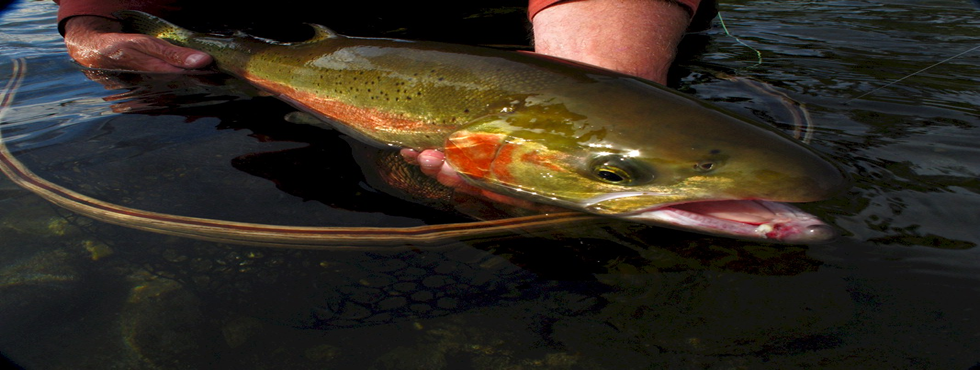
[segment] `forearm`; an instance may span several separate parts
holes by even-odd
[[[59,6],[57,19],[60,31],[64,36],[66,23],[70,19],[77,16],[96,16],[110,19],[115,17],[111,13],[121,10],[138,10],[147,12],[153,14],[161,14],[176,9],[175,4],[177,0],[54,0]]]
[[[662,83],[666,81],[667,72],[676,54],[676,47],[687,29],[691,15],[688,9],[671,1],[657,0],[588,0],[564,2],[545,8],[536,14],[533,20],[535,52],[575,60],[634,75]]]

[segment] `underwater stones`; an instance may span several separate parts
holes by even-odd
[[[428,276],[423,279],[422,282],[423,285],[428,288],[437,289],[455,283],[455,281],[447,276],[441,275],[434,275],[432,276]]]
[[[435,370],[447,368],[447,362],[445,354],[439,351],[422,348],[399,347],[378,358],[372,367],[379,370],[412,369],[431,369]]]
[[[0,317],[4,317],[0,324],[0,332],[7,333],[15,332],[43,317],[61,317],[73,306],[72,301],[82,290],[80,274],[75,265],[77,257],[62,249],[57,249],[52,251],[42,252],[0,268]]]
[[[341,320],[351,320],[355,321],[367,318],[372,315],[372,311],[366,307],[352,302],[347,302],[341,310],[341,314],[337,316]]]
[[[342,293],[346,294],[353,302],[364,304],[368,304],[376,302],[385,297],[385,293],[381,289],[362,287],[344,287],[340,289]]]
[[[372,274],[365,276],[361,278],[356,282],[361,285],[367,287],[384,287],[389,285],[395,282],[396,280],[395,278],[389,275],[377,274]]]
[[[455,298],[447,297],[443,297],[436,302],[436,306],[443,309],[450,310],[456,309],[459,303]]]
[[[327,344],[322,344],[306,349],[304,352],[304,357],[310,361],[315,362],[324,362],[332,360],[338,357],[342,354],[341,349],[335,346]]]
[[[424,269],[416,267],[409,267],[399,271],[394,274],[399,280],[406,281],[416,281],[427,275],[428,271]]]
[[[536,276],[512,264],[505,258],[480,249],[463,245],[436,249],[361,251],[354,250],[332,251],[273,250],[257,248],[214,246],[193,242],[185,246],[157,248],[151,253],[121,252],[138,264],[150,266],[154,273],[180,281],[210,305],[227,307],[229,311],[289,326],[305,328],[331,328],[360,326],[439,316],[479,306],[492,305],[521,296],[521,287],[534,280]],[[260,301],[253,300],[255,296],[269,297]]]
[[[604,308],[601,315],[609,318],[610,324],[636,337],[639,341],[672,351],[711,355],[742,355],[748,353],[779,348],[801,341],[830,335],[839,327],[852,319],[856,310],[844,282],[824,279],[808,272],[795,276],[765,276],[707,271],[695,271],[652,276],[648,290],[637,295],[612,294],[607,296],[613,303]]]
[[[22,197],[1,200],[0,207],[6,210],[16,210],[16,212],[6,213],[0,216],[0,230],[7,239],[15,236],[22,236],[36,242],[38,239],[55,238],[77,235],[79,230],[71,226],[69,220],[54,212],[45,204],[43,199],[32,197]],[[6,183],[6,177],[1,177]]]
[[[260,331],[262,324],[259,320],[250,317],[240,316],[227,319],[221,328],[221,332],[229,348],[236,348],[241,346],[250,340],[254,335]]]
[[[399,259],[380,258],[378,259],[373,259],[366,261],[362,264],[363,268],[369,271],[383,272],[385,273],[403,269],[403,268],[407,267],[407,263]]]
[[[432,300],[435,296],[432,292],[428,291],[420,291],[416,292],[411,295],[411,299],[415,301],[428,301]]]
[[[413,282],[401,282],[393,285],[392,288],[396,291],[407,293],[416,291],[418,284]]]
[[[597,369],[647,368],[648,363],[635,362],[624,367],[609,367],[583,366],[580,355],[541,345],[540,333],[523,325],[524,321],[518,318],[525,309],[521,307],[508,306],[499,308],[478,309],[443,319],[431,319],[423,321],[418,325],[419,335],[413,336],[377,357],[371,368],[378,369],[550,369],[575,369],[580,368]]]
[[[377,308],[383,311],[388,311],[398,309],[403,307],[407,305],[409,301],[407,297],[401,296],[394,296],[385,299],[378,303]]]
[[[634,340],[630,335],[603,322],[588,318],[573,317],[559,320],[552,327],[552,335],[551,339],[561,344],[563,348],[579,357],[578,365],[582,368],[593,369],[618,369],[645,368],[637,365],[654,363],[653,359],[660,357],[659,349]]]
[[[122,338],[132,352],[145,362],[159,368],[203,368],[208,364],[215,345],[224,341],[219,331],[207,322],[200,308],[200,300],[175,281],[153,277],[148,277],[135,285],[132,289],[119,317]]]

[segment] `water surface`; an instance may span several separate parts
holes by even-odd
[[[966,369],[980,365],[980,251],[980,146],[979,52],[971,53],[887,87],[891,82],[975,46],[980,32],[979,12],[963,1],[742,1],[725,1],[720,8],[731,37],[719,26],[686,40],[691,51],[678,64],[674,87],[790,131],[785,108],[747,85],[715,77],[718,70],[766,83],[807,107],[815,125],[811,146],[841,163],[854,185],[836,198],[803,206],[841,229],[845,237],[833,243],[806,247],[759,244],[624,224],[453,244],[434,249],[317,252],[260,248],[204,242],[137,231],[92,221],[55,207],[4,178],[0,190],[0,352],[25,368],[478,368],[833,368]],[[41,176],[102,200],[154,211],[239,221],[297,225],[410,226],[468,221],[459,212],[415,204],[385,193],[372,179],[363,159],[370,151],[334,132],[283,121],[289,107],[221,77],[86,73],[68,59],[54,26],[54,4],[23,1],[1,16],[0,53],[6,58],[27,57],[30,72],[1,128],[12,152]]]

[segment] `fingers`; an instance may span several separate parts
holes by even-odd
[[[144,35],[134,35],[135,39],[130,42],[129,46],[134,52],[143,54],[141,56],[152,59],[160,60],[171,66],[183,69],[197,69],[205,67],[212,62],[210,55],[197,50],[173,45],[165,41],[148,36],[142,37]]]
[[[435,176],[442,172],[444,166],[451,171],[445,163],[445,156],[442,152],[435,150],[425,150],[418,154],[417,160],[422,172],[430,176]]]
[[[441,170],[445,162],[443,153],[432,149],[420,151],[406,148],[407,149],[401,149],[400,153],[405,160],[409,163],[419,165],[422,172],[429,176],[435,177]]]
[[[208,66],[212,61],[211,56],[203,52],[193,49],[173,45],[165,41],[145,35],[128,35],[106,49],[113,51],[109,56],[113,61],[109,62],[117,68],[124,68],[144,71],[165,72],[183,72]]]
[[[450,166],[445,161],[445,154],[437,150],[424,150],[420,152],[412,149],[403,149],[399,152],[407,162],[419,165],[422,172],[429,176],[436,178],[443,185],[456,189],[456,191],[488,199],[492,201],[527,209],[538,210],[542,212],[549,212],[561,210],[556,207],[538,204],[529,201],[495,193],[487,190],[478,188],[465,182],[461,176]]]
[[[208,54],[192,49],[173,45],[165,41],[147,35],[123,33],[119,32],[120,27],[117,21],[105,18],[92,16],[80,16],[69,19],[65,26],[65,42],[71,57],[84,66],[93,68],[120,69],[158,72],[179,73],[205,67],[211,63],[212,59]]]
[[[97,44],[87,46],[79,52],[85,57],[75,59],[84,65],[95,68],[102,68],[121,69],[156,72],[178,73],[207,66],[212,60],[208,54],[192,49],[176,46],[159,39],[144,35],[134,34],[106,34]]]
[[[464,186],[465,182],[454,169],[445,162],[445,154],[439,151],[430,149],[419,152],[411,149],[402,149],[400,153],[407,162],[419,165],[421,171],[425,174],[436,179],[442,184],[454,188],[458,188]]]
[[[417,158],[420,152],[412,149],[404,148],[400,150],[400,154],[408,163],[413,164],[418,164]]]

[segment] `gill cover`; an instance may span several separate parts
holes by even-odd
[[[589,132],[588,125],[577,121],[576,117],[563,114],[548,114],[556,107],[537,107],[510,113],[484,117],[449,136],[445,144],[446,161],[465,179],[477,186],[505,194],[536,194],[551,203],[582,210],[582,201],[610,193],[632,192],[635,187],[656,196],[656,200],[645,199],[645,205],[671,201],[661,189],[650,190],[657,178],[657,168],[629,156],[630,150],[607,147],[595,148],[588,146],[595,135],[602,136],[602,132]]]

